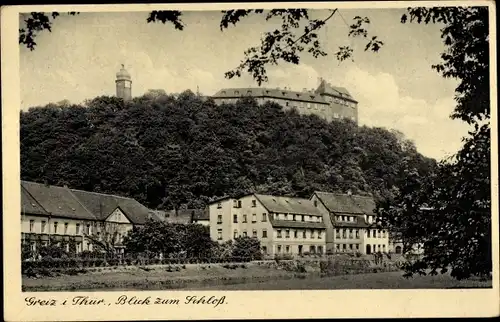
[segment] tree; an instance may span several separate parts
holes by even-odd
[[[423,243],[425,256],[404,266],[408,277],[415,273],[424,274],[430,268],[430,274],[436,274],[439,269],[443,274],[451,268],[451,275],[459,280],[474,276],[488,276],[492,271],[491,232],[490,130],[489,125],[490,107],[488,7],[453,8],[409,8],[409,19],[418,23],[440,22],[444,24],[441,35],[448,50],[442,55],[443,63],[432,66],[445,77],[453,77],[459,80],[455,97],[457,104],[451,118],[459,118],[473,126],[468,138],[464,138],[464,145],[454,159],[442,161],[432,176],[422,176],[414,172],[408,173],[407,179],[393,199],[388,198],[380,203],[378,211],[380,215],[403,239],[407,251],[415,243]],[[406,22],[408,18],[405,14],[401,21]]]
[[[260,243],[260,239],[253,237],[239,237],[234,239],[234,243],[232,251],[232,256],[238,258],[244,258],[252,260],[257,260],[262,259],[262,255]]]

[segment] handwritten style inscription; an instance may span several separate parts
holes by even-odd
[[[149,296],[143,297],[121,295],[111,302],[101,298],[94,298],[87,296],[76,296],[72,298],[63,300],[49,299],[45,299],[34,297],[25,297],[26,306],[102,306],[104,305],[109,306],[113,305],[117,306],[144,305],[148,306],[151,305],[208,305],[215,308],[222,304],[228,304],[225,296],[218,297],[214,296],[198,296],[190,295],[181,300],[181,299],[153,297]]]

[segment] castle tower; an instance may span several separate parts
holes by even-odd
[[[116,75],[116,96],[126,101],[126,100],[130,100],[132,98],[131,91],[131,85],[132,83],[130,74],[125,69],[123,64],[122,63],[122,67],[120,70]]]

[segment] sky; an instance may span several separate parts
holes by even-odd
[[[266,21],[263,16],[257,15],[245,18],[236,25],[221,32],[219,25],[222,14],[218,11],[185,11],[181,17],[186,26],[183,31],[175,30],[172,24],[146,23],[148,12],[89,12],[74,16],[61,15],[53,22],[52,31],[39,34],[36,39],[38,45],[33,52],[20,46],[21,106],[22,110],[66,100],[76,104],[99,95],[115,95],[115,75],[123,63],[132,77],[132,96],[139,96],[151,89],[163,89],[168,93],[177,93],[189,89],[210,96],[223,87],[258,87],[249,75],[229,80],[224,78],[224,73],[236,67],[243,58],[245,49],[259,44],[262,34],[275,28],[276,21]],[[269,81],[263,87],[287,87],[293,90],[311,89],[317,87],[320,76],[336,86],[345,87],[359,103],[359,125],[399,130],[414,142],[419,152],[426,156],[440,160],[457,152],[462,145],[461,138],[466,135],[469,128],[464,122],[448,118],[454,107],[454,90],[458,82],[453,79],[445,79],[430,67],[440,61],[440,55],[445,49],[440,36],[440,25],[400,24],[400,18],[405,9],[341,9],[319,33],[319,38],[328,56],[317,58],[304,54],[299,65],[284,63],[268,69]],[[384,42],[382,49],[377,53],[363,51],[367,40],[348,37],[348,26],[355,16],[370,17],[368,31]],[[339,62],[334,55],[339,46],[350,45],[354,50],[353,61]],[[326,18],[330,14],[323,10],[312,10],[311,17]]]

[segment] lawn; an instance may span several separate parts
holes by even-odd
[[[249,283],[234,285],[229,285],[207,286],[203,288],[193,288],[191,289],[233,290],[301,290],[350,289],[436,289],[459,288],[491,288],[492,284],[491,280],[487,281],[471,280],[458,281],[454,279],[448,274],[433,276],[417,276],[407,279],[402,276],[403,272],[385,272],[381,273],[373,273],[354,275],[348,275],[320,278],[315,278],[284,280],[273,280],[263,283]]]
[[[241,265],[235,269],[230,269],[215,265],[202,267],[195,265],[191,265],[178,271],[168,271],[164,268],[158,268],[147,271],[134,267],[110,271],[90,272],[86,274],[70,276],[64,275],[51,277],[33,278],[23,277],[23,291],[80,291],[103,290],[109,291],[128,290],[164,290],[168,289],[211,290],[271,290],[332,289],[397,289],[466,288],[491,287],[491,281],[468,280],[464,281],[456,281],[449,274],[433,276],[418,276],[408,279],[402,278],[403,272],[391,272],[348,275],[321,278],[317,274],[299,278],[295,273],[254,265]]]

